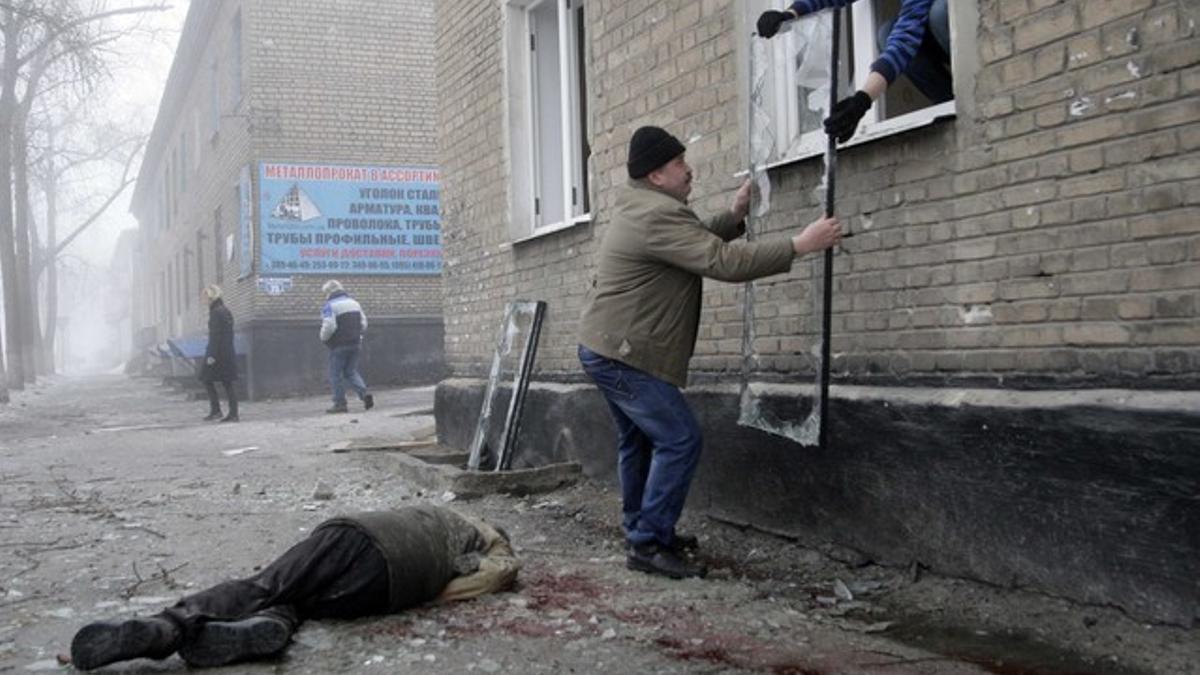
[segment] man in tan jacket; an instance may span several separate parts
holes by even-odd
[[[821,218],[793,236],[752,241],[737,240],[743,233],[751,195],[748,181],[737,191],[730,211],[703,222],[687,204],[693,173],[684,158],[685,147],[673,136],[659,127],[641,127],[631,138],[627,167],[630,181],[616,196],[611,220],[599,249],[596,270],[581,320],[579,357],[584,370],[598,386],[607,401],[618,432],[618,464],[623,500],[623,525],[628,544],[627,567],[674,578],[704,576],[705,568],[686,559],[682,553],[697,546],[695,538],[675,533],[702,446],[701,430],[680,389],[686,385],[688,362],[694,350],[700,315],[703,276],[736,283],[789,271],[795,257],[829,248],[841,240],[841,226],[836,218]]]

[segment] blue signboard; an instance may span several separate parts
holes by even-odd
[[[377,275],[440,274],[442,267],[439,194],[440,172],[435,168],[268,163],[260,163],[260,228],[261,275],[323,274],[360,274]]]

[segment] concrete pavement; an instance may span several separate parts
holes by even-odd
[[[495,496],[454,505],[506,525],[526,564],[515,592],[388,617],[305,624],[282,660],[226,668],[223,672],[630,673],[1182,673],[1195,662],[1196,630],[1139,626],[1112,611],[947,580],[910,578],[908,572],[878,568],[834,551],[816,552],[772,537],[701,519],[683,523],[700,535],[714,578],[674,582],[625,570],[616,522],[619,507],[611,490],[588,483],[547,495],[518,498]],[[110,376],[82,379],[58,377],[14,396],[14,404],[0,408],[0,671],[55,671],[76,629],[92,619],[150,613],[180,596],[231,577],[249,575],[333,514],[452,497],[422,494],[386,452],[331,452],[332,445],[357,438],[403,437],[430,426],[433,388],[378,391],[375,411],[326,416],[327,400],[315,397],[245,404],[238,424],[203,423],[207,403],[187,400],[149,381]],[[185,664],[176,657],[160,662],[141,660],[111,669],[126,672],[178,672]]]

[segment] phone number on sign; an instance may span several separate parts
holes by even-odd
[[[302,261],[272,261],[270,267],[273,270],[303,271],[342,270],[378,270],[382,271],[397,270],[439,271],[441,261],[433,260],[401,261],[351,260],[336,261],[304,260]]]

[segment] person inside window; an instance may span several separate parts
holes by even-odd
[[[863,116],[896,78],[902,73],[934,104],[942,103],[953,99],[953,82],[950,67],[950,35],[946,0],[902,0],[897,17],[882,24],[878,34],[880,53],[861,88],[854,94],[836,103],[824,123],[826,133],[845,143],[853,136]],[[842,8],[857,0],[799,0],[783,11],[770,10],[761,14],[757,22],[757,33],[764,38],[774,37],[784,22],[828,8]]]

